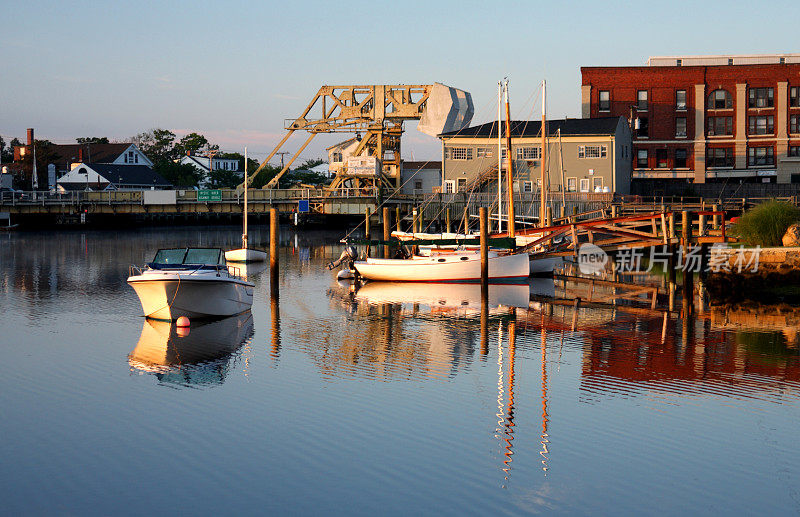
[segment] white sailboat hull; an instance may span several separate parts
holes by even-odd
[[[449,254],[429,257],[418,257],[411,259],[375,259],[369,258],[365,261],[355,261],[354,267],[362,277],[369,280],[405,282],[481,282],[481,263],[479,254]],[[529,259],[527,254],[493,256],[489,258],[488,272],[490,281],[514,281],[529,277]]]
[[[218,276],[214,273],[203,274],[148,271],[140,275],[132,276],[127,280],[137,293],[146,317],[164,320],[174,320],[182,316],[190,318],[232,316],[249,310],[252,306],[254,284],[242,281],[232,277]]]
[[[555,267],[561,263],[562,259],[559,257],[538,257],[534,254],[531,253],[529,261],[529,273],[533,275],[552,274]]]
[[[225,252],[225,258],[227,262],[247,263],[248,262],[263,262],[267,260],[267,253],[264,251],[246,248],[242,248]]]

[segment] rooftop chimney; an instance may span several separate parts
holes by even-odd
[[[33,145],[34,139],[34,129],[32,128],[28,128],[27,131],[27,145],[29,146]]]

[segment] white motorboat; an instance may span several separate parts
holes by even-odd
[[[229,262],[245,263],[258,262],[264,262],[267,258],[267,253],[263,251],[254,249],[248,247],[248,236],[247,229],[248,217],[248,186],[249,180],[247,170],[247,150],[245,147],[244,160],[245,164],[244,181],[244,195],[243,218],[242,248],[225,252],[225,259]]]
[[[190,318],[232,316],[249,310],[252,305],[254,285],[235,274],[235,268],[227,267],[222,250],[217,248],[178,248],[158,250],[153,261],[144,268],[132,267],[131,275],[127,280],[139,297],[145,316],[154,319],[173,320],[183,316]]]
[[[481,261],[479,253],[453,253],[426,257],[413,257],[409,259],[388,259],[368,258],[362,261],[354,261],[354,267],[360,276],[368,280],[404,282],[481,282]],[[519,254],[499,255],[493,252],[488,258],[488,274],[490,282],[497,283],[520,281],[529,276],[529,258],[527,254]]]

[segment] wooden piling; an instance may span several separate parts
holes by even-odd
[[[398,205],[395,209],[395,219],[396,229],[398,232],[402,231],[401,226],[401,209]]]
[[[616,205],[612,205],[611,208],[611,218],[616,218],[618,214],[618,210]]]
[[[278,252],[279,246],[279,213],[277,208],[270,208],[270,269],[271,285],[274,292],[276,292],[278,284],[279,262]]]
[[[684,255],[688,249],[690,243],[691,233],[691,228],[690,215],[688,211],[682,211],[681,214],[682,219],[681,236],[681,243],[684,248]]]
[[[675,236],[675,219],[674,212],[670,212],[669,216],[668,217],[668,227],[669,225],[668,233],[669,239],[673,239]]]
[[[418,219],[418,213],[417,208],[413,208],[412,215],[412,233],[417,233]]]
[[[390,240],[391,228],[390,212],[388,207],[383,207],[383,238],[384,242],[388,242]],[[388,244],[384,244],[383,251],[384,249],[384,258],[390,258],[390,248]]]
[[[446,230],[447,233],[451,233],[451,217],[450,208],[446,208],[445,212]]]
[[[719,229],[720,222],[720,218],[718,214],[714,213],[712,220],[712,228],[715,230]],[[719,206],[718,204],[714,204],[712,208],[712,209],[715,213],[719,211]]]
[[[547,227],[548,227],[552,226],[553,215],[553,211],[551,206],[548,206],[547,209],[546,219],[545,223]]]
[[[370,229],[370,208],[366,206],[365,211],[365,238],[368,242],[371,238]],[[368,244],[366,248],[366,252],[367,256],[370,256],[371,246]]]
[[[488,237],[489,233],[488,226],[488,216],[486,207],[479,207],[480,235],[480,244],[481,266],[481,286],[488,286],[488,280],[489,276],[488,267]]]
[[[560,219],[562,219],[562,220],[566,218],[566,205],[564,204],[562,204],[560,208]]]
[[[464,207],[462,224],[463,226],[463,232],[464,234],[468,234],[469,230],[469,219],[468,206]]]
[[[705,235],[705,227],[706,217],[704,214],[700,214],[699,217],[699,229],[698,236],[702,236],[701,237]]]

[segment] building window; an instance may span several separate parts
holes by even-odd
[[[516,149],[516,159],[521,160],[532,160],[540,158],[540,149],[537,147],[520,147]]]
[[[451,149],[451,158],[454,160],[468,160],[472,159],[473,149],[468,147],[455,147]]]
[[[729,58],[728,61],[728,65],[732,65],[734,64],[734,60],[733,58]]]
[[[789,103],[790,107],[800,107],[800,87],[790,87],[790,101]]]
[[[708,150],[707,157],[707,165],[710,167],[733,167],[734,165],[733,148],[714,148]]]
[[[676,62],[676,66],[682,66],[682,59],[677,59]]]
[[[679,138],[685,138],[687,135],[687,119],[684,117],[676,118],[676,129],[675,136]]]
[[[571,177],[567,178],[567,186],[566,191],[569,192],[577,192],[577,178],[575,177]]]
[[[645,90],[638,90],[637,93],[637,104],[636,106],[638,111],[648,111],[648,92]]]
[[[445,160],[450,158],[450,152],[449,148],[445,147],[443,152],[444,158]]]
[[[645,149],[638,149],[637,152],[637,159],[636,168],[648,168],[648,151]]]
[[[486,148],[480,147],[476,149],[476,158],[490,158],[493,156],[492,149],[490,148]]]
[[[580,182],[580,192],[585,193],[590,191],[590,181],[587,177],[586,179],[581,179]]]
[[[656,149],[656,168],[668,168],[668,156],[667,149]]]
[[[749,129],[748,134],[755,135],[774,134],[774,116],[751,116],[749,119]]]
[[[342,153],[340,152],[334,152],[332,155],[332,162],[342,162]]]
[[[714,136],[733,135],[733,117],[708,117],[708,136]]]
[[[674,156],[674,168],[687,168],[687,149],[676,149]]]
[[[774,149],[771,147],[750,147],[748,150],[748,166],[765,166],[774,165]]]
[[[791,115],[790,118],[790,133],[800,133],[800,115]]]
[[[779,64],[785,64],[785,57],[780,57],[779,60]]]
[[[595,192],[602,192],[602,189],[603,181],[602,177],[594,177],[592,180],[592,187]]]
[[[800,157],[800,146],[790,146],[788,150],[788,152],[787,156],[792,157]]]
[[[636,121],[636,136],[640,138],[647,138],[649,134],[649,126],[647,117],[638,117]]]
[[[607,157],[607,145],[587,145],[585,146],[578,146],[578,158],[603,158]]]
[[[467,187],[467,179],[465,178],[458,178],[457,181],[457,190],[458,192],[462,192],[466,191]]]
[[[770,108],[774,106],[774,88],[749,88],[748,108]]]
[[[418,180],[415,180],[414,187],[415,190],[422,190],[423,186],[423,182]]]
[[[501,158],[502,160],[506,160],[507,158],[507,149],[506,147],[502,147],[501,150]]]
[[[729,92],[723,89],[719,89],[711,92],[708,98],[707,109],[728,109],[732,108],[732,98]]]
[[[676,110],[683,111],[687,109],[686,100],[686,90],[676,90]]]
[[[599,111],[610,111],[610,91],[599,91]]]
[[[451,180],[446,180],[445,183],[445,193],[446,193],[450,194],[455,192],[455,181]]]
[[[138,154],[134,154],[134,163],[138,164],[139,162],[138,158]]]
[[[523,181],[523,192],[526,193],[532,193],[533,191],[533,182],[531,181]]]

